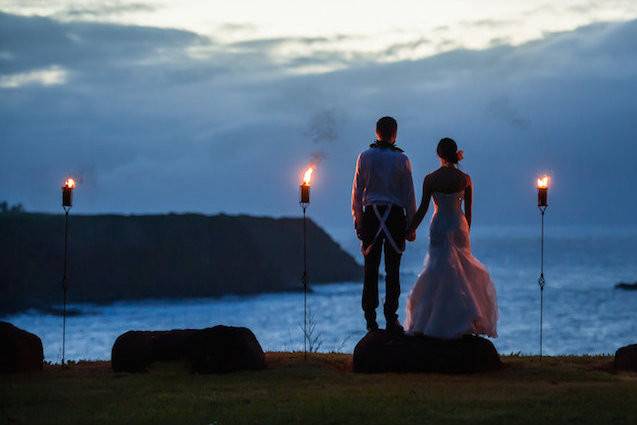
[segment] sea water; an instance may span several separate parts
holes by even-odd
[[[612,353],[620,346],[637,342],[637,292],[614,289],[615,283],[637,281],[637,229],[616,229],[548,227],[545,241],[544,350],[546,354],[581,354]],[[303,350],[303,293],[294,292],[245,296],[225,296],[221,298],[122,302],[107,305],[73,304],[82,314],[67,319],[66,359],[109,359],[113,343],[117,336],[128,330],[151,330],[208,327],[219,323],[251,328],[266,351]],[[472,236],[473,252],[489,269],[496,286],[500,316],[498,327],[499,337],[492,340],[501,353],[533,354],[539,352],[539,322],[540,312],[538,280],[540,262],[538,228],[487,228],[474,229]],[[351,352],[357,341],[366,333],[360,303],[362,282],[347,282],[314,286],[308,298],[311,350]],[[30,311],[2,318],[41,336],[44,346],[46,360],[56,362],[61,358],[62,317]],[[404,319],[405,298],[421,267],[426,253],[427,237],[419,235],[420,239],[409,247],[403,258],[400,318]],[[339,238],[344,248],[361,260],[355,240],[344,236]],[[321,261],[310,253],[310,262]],[[378,311],[382,327],[382,305]]]

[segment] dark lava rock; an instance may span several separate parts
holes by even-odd
[[[163,331],[129,331],[119,336],[113,345],[111,362],[114,372],[141,372],[146,371],[149,365],[157,361],[164,361],[183,360],[189,362],[193,371],[201,373],[220,373],[246,369],[261,369],[265,367],[265,357],[260,345],[252,332],[247,328],[220,326],[203,329],[190,329]]]
[[[202,373],[223,373],[241,370],[259,370],[265,368],[265,355],[257,339],[250,329],[241,327],[229,327],[220,325],[197,332],[189,341],[189,358],[193,372]]]
[[[389,334],[384,330],[376,330],[370,332],[358,342],[354,350],[353,359],[353,371],[361,373],[409,372],[472,373],[499,369],[502,365],[497,351],[491,342],[487,339],[475,336],[467,336],[454,340],[445,340],[423,336],[414,336],[404,335],[394,336]]]
[[[156,361],[169,361],[181,359],[185,357],[187,340],[198,330],[190,329],[185,329],[181,330],[159,331],[129,331],[119,336],[112,347],[111,362],[113,370],[117,372],[144,372],[150,364]]]
[[[637,282],[633,283],[627,283],[621,282],[615,285],[615,289],[629,290],[633,290],[637,291]]]
[[[637,344],[634,344],[622,347],[616,351],[614,364],[616,369],[624,370],[637,371]]]
[[[7,322],[0,321],[0,373],[24,372],[28,371],[41,370],[43,366],[43,346],[40,338],[36,335],[21,329]]]

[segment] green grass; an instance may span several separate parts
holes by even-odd
[[[58,366],[47,366],[42,373],[0,376],[0,423],[19,424],[244,424],[475,424],[637,424],[637,374],[613,372],[610,357],[547,357],[503,356],[505,367],[496,372],[469,375],[403,374],[360,375],[351,373],[351,356],[342,354],[314,354],[304,363],[302,353],[267,353],[268,369],[260,372],[243,372],[224,375],[192,375],[180,364],[158,364],[145,374],[114,374],[108,362],[81,362],[64,369]]]

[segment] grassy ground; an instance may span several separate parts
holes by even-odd
[[[342,354],[315,354],[304,363],[302,353],[267,353],[269,368],[264,371],[202,376],[190,374],[181,364],[155,365],[148,374],[114,374],[108,362],[82,362],[63,369],[58,366],[47,366],[43,372],[29,375],[0,376],[0,423],[17,424],[220,424],[456,424],[460,423],[537,424],[637,424],[637,374],[616,373],[612,370],[610,357],[546,357],[542,360],[532,357],[504,356],[505,368],[498,372],[470,375],[410,374],[359,375],[351,373],[351,356]]]

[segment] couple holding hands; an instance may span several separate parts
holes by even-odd
[[[362,306],[369,331],[377,329],[376,312],[379,302],[378,289],[379,267],[383,251],[385,262],[386,296],[383,308],[388,332],[398,334],[420,334],[438,338],[455,339],[467,334],[481,334],[496,338],[498,313],[495,288],[486,269],[471,253],[470,234],[473,186],[470,176],[457,168],[463,155],[454,140],[445,137],[439,141],[436,151],[440,161],[440,168],[424,176],[421,202],[417,209],[410,161],[407,156],[396,144],[398,125],[393,117],[382,117],[376,123],[376,141],[358,156],[352,190],[352,212],[356,233],[361,242],[365,274],[362,298]],[[400,294],[400,263],[407,241],[414,241],[419,226],[427,212],[433,198],[434,210],[429,229],[429,247],[424,262],[424,267],[410,291],[407,301],[405,327],[399,322],[397,312]]]

